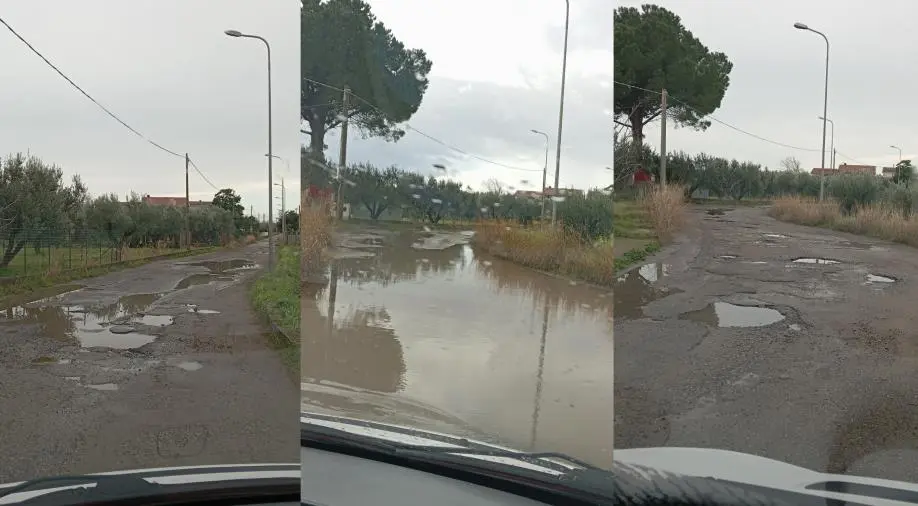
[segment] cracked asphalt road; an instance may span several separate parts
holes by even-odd
[[[615,288],[615,448],[670,446],[721,448],[759,455],[826,472],[854,474],[918,482],[918,316],[914,309],[918,294],[918,249],[864,237],[780,222],[767,216],[764,208],[738,208],[710,214],[703,208],[694,208],[684,235],[648,263],[623,274]],[[754,327],[724,326],[745,324],[757,309],[737,308],[728,304],[778,310],[785,318],[767,325]],[[838,263],[797,263],[800,257],[830,259]]]
[[[298,390],[295,377],[286,370],[265,327],[250,306],[246,287],[267,259],[267,244],[259,243],[243,249],[157,262],[77,282],[84,287],[40,302],[0,310],[0,483],[61,474],[72,474],[152,467],[261,462],[285,462],[298,460]],[[128,334],[116,334],[110,330],[118,323],[127,325]]]

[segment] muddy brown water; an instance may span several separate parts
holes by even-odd
[[[477,255],[473,248],[465,243],[442,250],[414,250],[421,233],[403,232],[372,243],[373,255],[361,258],[346,254],[332,264],[329,284],[304,288],[302,370],[304,408],[375,420],[424,425],[425,421],[439,423],[420,427],[446,431],[440,421],[458,432],[460,424],[469,436],[501,443],[523,450],[557,451],[607,467],[611,466],[613,356],[611,291],[545,275],[493,257]]]

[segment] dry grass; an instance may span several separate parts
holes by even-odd
[[[687,204],[685,198],[684,188],[680,185],[669,185],[665,186],[656,185],[644,194],[642,201],[642,206],[647,216],[647,220],[656,233],[658,239],[662,242],[667,242],[672,239],[673,235],[684,223]]]
[[[611,285],[615,278],[615,266],[612,241],[602,242],[595,245],[583,244],[575,234],[561,230],[552,229],[540,230],[532,228],[524,228],[506,223],[488,221],[479,223],[473,241],[475,245],[496,256],[536,269],[554,273],[602,285]]]
[[[331,241],[332,227],[332,218],[329,212],[327,202],[310,200],[305,195],[304,191],[302,210],[300,217],[300,241],[301,279],[305,282],[319,282],[324,277],[325,265],[325,252]]]
[[[911,245],[918,246],[918,216],[905,217],[900,211],[887,204],[876,204],[855,209],[853,213],[846,215],[842,213],[837,202],[829,199],[820,203],[817,199],[793,196],[777,198],[768,214],[779,220],[810,226],[824,227],[846,232],[870,236]]]

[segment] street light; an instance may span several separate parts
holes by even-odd
[[[569,14],[570,0],[565,0],[566,9],[562,68],[561,85],[561,93],[559,111],[557,140],[556,155],[556,163],[554,183],[554,188],[556,193],[558,193],[561,150],[561,145],[563,121],[564,96],[565,92],[566,70],[568,41],[569,19]],[[557,203],[556,199],[552,199],[552,225],[556,223],[557,207]]]
[[[289,174],[290,168],[289,160],[285,158],[275,155],[271,155],[267,154],[264,156],[274,158],[280,160],[284,162],[287,169],[287,173]]]
[[[893,145],[890,145],[891,148],[896,149],[898,150],[899,154],[899,163],[896,167],[896,177],[897,181],[895,182],[898,182],[899,176],[899,165],[900,163],[901,165],[902,157],[902,152],[901,148],[898,147]]]
[[[544,220],[545,214],[545,189],[547,182],[547,168],[550,140],[547,134],[538,130],[531,129],[531,132],[545,137],[546,142],[545,151],[545,160],[543,170],[542,187],[540,192],[541,196],[541,214],[540,220]],[[540,221],[541,224],[543,221]]]
[[[224,33],[228,36],[238,38],[250,38],[259,40],[263,42],[267,51],[268,119],[268,151],[267,155],[268,163],[268,197],[269,201],[268,210],[268,270],[273,271],[274,255],[274,241],[273,234],[274,230],[273,215],[273,172],[272,125],[271,88],[271,55],[270,46],[267,40],[257,35],[247,34],[242,33],[236,30],[226,30]]]
[[[829,42],[825,34],[813,29],[802,23],[796,22],[793,26],[798,29],[812,32],[822,36],[826,43],[826,60],[825,81],[824,96],[823,127],[822,150],[822,159],[820,168],[825,168],[825,145],[826,141],[827,113],[828,76],[829,62]],[[821,171],[820,186],[820,200],[824,199],[825,176],[824,171]]]
[[[284,240],[284,244],[288,243],[287,242],[286,225],[286,217],[285,188],[284,179],[285,178],[281,177],[281,183],[274,183],[275,186],[279,186],[281,189],[281,194],[280,201],[281,199],[282,235]]]
[[[822,116],[820,116],[817,118],[822,120],[827,121],[831,124],[831,135],[830,160],[831,168],[834,169],[835,167],[835,161],[834,138],[834,123],[831,119],[827,119]]]

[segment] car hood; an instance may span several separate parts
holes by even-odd
[[[918,504],[918,484],[874,478],[823,473],[772,459],[744,453],[717,449],[666,447],[655,448],[619,449],[614,450],[615,469],[638,479],[655,482],[679,479],[668,474],[684,477],[709,478],[746,485],[780,490],[817,497],[847,501],[855,504],[888,505]]]
[[[140,469],[98,473],[77,477],[63,486],[60,481],[51,481],[43,482],[39,479],[32,480],[33,484],[25,490],[0,497],[0,505],[18,503],[63,490],[94,487],[103,480],[108,481],[107,477],[139,478],[151,484],[172,485],[181,485],[265,479],[300,479],[300,463],[281,463],[279,464],[251,464],[177,467]],[[0,495],[9,489],[27,482],[16,482],[14,483],[0,484]],[[93,481],[92,477],[100,477]]]
[[[352,434],[377,440],[410,446],[423,446],[453,449],[457,450],[454,454],[536,471],[555,476],[560,476],[571,470],[582,468],[579,463],[560,458],[544,457],[532,458],[519,450],[467,437],[408,426],[305,411],[301,413],[301,426],[313,425],[338,430]],[[501,453],[499,456],[461,453],[461,449],[490,450]],[[520,454],[515,458],[513,454]]]

